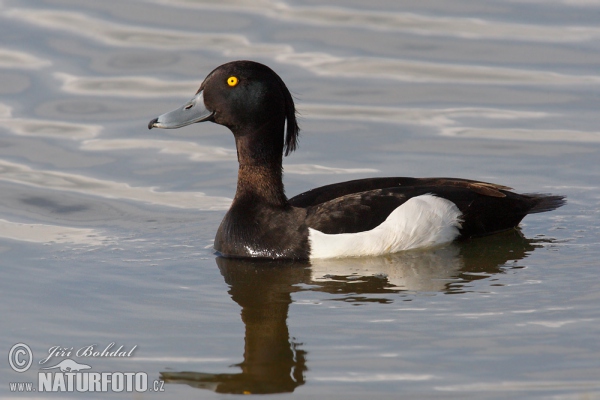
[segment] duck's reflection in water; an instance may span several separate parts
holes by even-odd
[[[229,294],[242,308],[241,314],[245,329],[245,347],[239,373],[214,374],[201,372],[161,372],[161,379],[171,383],[184,383],[194,387],[212,390],[219,393],[258,394],[292,392],[305,382],[303,373],[307,368],[306,353],[295,340],[290,340],[287,324],[288,307],[292,302],[292,293],[304,290],[320,291],[334,294],[344,301],[365,301],[392,302],[398,294],[414,295],[414,292],[439,292],[448,294],[466,292],[471,281],[488,278],[512,266],[506,264],[522,259],[537,246],[534,242],[523,237],[519,231],[510,231],[499,235],[450,245],[442,248],[426,251],[405,252],[382,257],[315,261],[308,263],[217,258],[216,263],[230,288]]]

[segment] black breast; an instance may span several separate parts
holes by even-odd
[[[260,203],[240,201],[233,205],[224,218],[216,234],[214,247],[222,255],[226,257],[244,257],[263,258],[308,259],[309,255],[308,234],[308,229],[305,223],[306,210],[289,206],[282,209],[278,207],[271,207]]]

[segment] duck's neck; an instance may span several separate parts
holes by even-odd
[[[235,135],[239,166],[237,188],[234,202],[249,201],[259,201],[263,204],[267,204],[277,207],[284,207],[288,205],[282,180],[282,137],[280,133],[276,135],[265,134],[264,129],[274,128],[268,124],[258,129],[243,135]],[[277,143],[281,139],[281,144]]]
[[[263,204],[267,204],[277,207],[284,207],[288,204],[284,191],[282,180],[282,174],[281,165],[272,167],[264,165],[260,166],[239,164],[237,187],[234,202],[249,201],[259,201]]]

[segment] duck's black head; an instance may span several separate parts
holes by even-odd
[[[148,128],[177,128],[198,122],[209,121],[226,126],[234,133],[239,152],[246,151],[258,157],[272,157],[274,151],[281,157],[282,150],[287,155],[296,149],[299,130],[294,103],[291,94],[282,80],[273,70],[262,64],[250,61],[234,61],[220,66],[211,72],[204,80],[194,98],[179,108],[150,121]]]

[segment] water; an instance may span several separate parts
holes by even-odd
[[[146,371],[149,380],[167,379],[163,393],[117,394],[112,397],[229,398],[225,393],[279,393],[271,397],[351,399],[404,397],[431,398],[600,398],[599,162],[600,144],[600,3],[596,1],[481,1],[477,2],[339,1],[147,1],[7,0],[0,2],[0,283],[2,325],[0,347],[6,355],[15,343],[27,343],[34,355],[32,368],[22,374],[12,370],[7,361],[0,362],[1,398],[84,397],[82,393],[11,393],[9,382],[37,382],[42,360],[53,345],[75,350],[89,346],[135,349],[131,357],[69,357],[99,372]],[[189,99],[207,73],[224,62],[245,58],[269,64],[283,77],[296,98],[301,115],[301,149],[285,160],[285,188],[290,196],[326,183],[372,176],[455,176],[507,184],[522,192],[548,192],[568,196],[568,205],[554,212],[526,217],[520,231],[427,251],[376,258],[300,264],[265,264],[215,259],[211,241],[234,192],[237,166],[231,133],[216,124],[195,125],[174,131],[146,130],[147,121]],[[85,398],[105,398],[111,394],[86,392]],[[55,357],[44,365],[54,366],[65,357]]]

